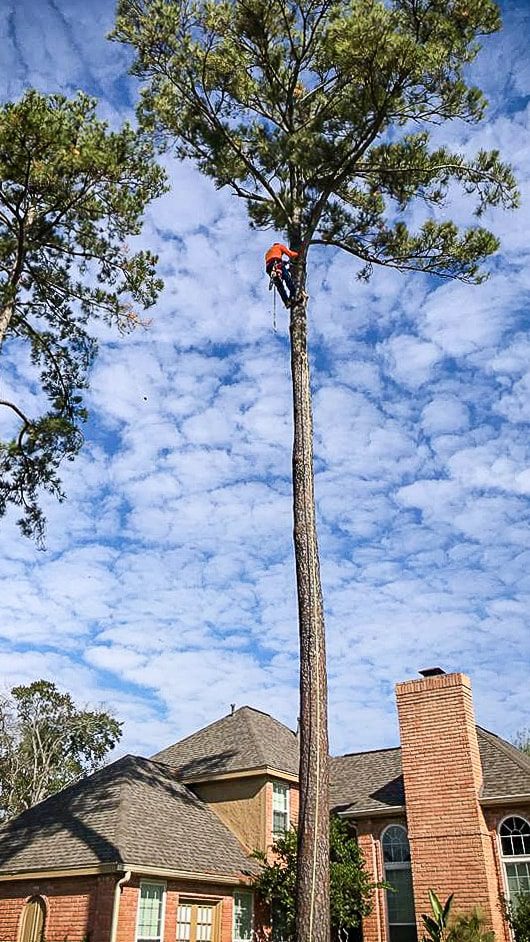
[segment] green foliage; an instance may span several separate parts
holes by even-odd
[[[4,698],[0,703],[0,821],[10,818],[100,767],[105,757],[121,738],[121,723],[105,710],[78,709],[69,693],[61,693],[53,683],[40,679],[28,685],[13,687],[10,698]]]
[[[152,306],[162,285],[155,275],[156,257],[147,251],[131,251],[126,240],[139,234],[145,205],[165,190],[165,175],[154,162],[152,143],[126,125],[115,133],[96,117],[96,102],[81,93],[72,101],[59,95],[45,96],[29,90],[20,101],[0,106],[0,346],[25,346],[41,379],[32,390],[48,407],[40,417],[28,416],[12,398],[0,400],[0,405],[11,412],[18,428],[11,441],[0,443],[0,516],[11,503],[22,509],[21,530],[42,544],[45,520],[38,498],[41,488],[63,499],[58,469],[62,459],[74,459],[83,441],[81,427],[87,416],[82,395],[97,346],[87,331],[87,322],[97,317],[125,332],[141,322],[132,305]]]
[[[516,900],[506,905],[506,915],[514,936],[515,942],[530,942],[530,895],[526,894],[521,894]]]
[[[484,918],[478,909],[476,909],[469,914],[460,914],[456,916],[449,932],[449,938],[450,942],[494,942],[495,938],[495,934],[493,930],[486,927]]]
[[[429,898],[433,915],[425,914],[421,916],[424,928],[423,942],[448,942],[449,934],[449,928],[448,924],[454,895],[450,895],[443,905],[433,890],[429,890]]]
[[[330,824],[330,894],[331,926],[343,934],[359,926],[362,919],[371,912],[374,886],[366,870],[362,853],[350,832],[346,823],[332,816]],[[282,838],[278,838],[273,845],[274,860],[270,863],[264,853],[254,853],[263,865],[261,873],[254,881],[255,890],[270,907],[273,924],[273,936],[278,939],[287,940],[294,938],[297,843],[297,831],[291,828]]]
[[[369,277],[374,264],[421,271],[474,283],[483,279],[479,264],[499,246],[493,234],[477,225],[463,231],[440,214],[456,184],[473,200],[477,216],[489,206],[516,207],[519,198],[512,173],[496,151],[481,151],[473,157],[430,145],[430,126],[456,119],[472,124],[481,120],[487,103],[479,89],[468,84],[466,68],[479,52],[478,38],[500,29],[500,16],[495,0],[279,0],[272,4],[267,0],[119,0],[116,25],[112,38],[132,46],[136,53],[134,72],[145,80],[139,114],[142,125],[179,156],[193,159],[218,187],[228,186],[247,203],[251,225],[287,231],[293,247],[325,244],[339,247],[361,260],[360,277]],[[416,202],[424,203],[426,222],[415,231],[409,229],[407,210]]]
[[[454,895],[450,895],[444,904],[433,891],[429,889],[429,898],[431,906],[432,915],[422,914],[422,920],[424,928],[423,942],[494,942],[495,936],[494,932],[486,927],[484,918],[477,908],[468,914],[458,914],[450,924],[450,918]]]

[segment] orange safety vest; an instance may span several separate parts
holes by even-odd
[[[283,255],[285,254],[291,258],[297,258],[299,253],[291,250],[286,246],[281,243],[275,242],[265,254],[265,265],[267,266],[271,261],[276,260],[281,261]]]

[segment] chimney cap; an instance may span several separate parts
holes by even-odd
[[[430,668],[426,668],[418,671],[419,674],[426,678],[430,677],[435,676],[445,675],[446,671],[439,667],[434,667]]]

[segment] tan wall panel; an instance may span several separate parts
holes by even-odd
[[[263,775],[254,777],[235,779],[231,781],[197,783],[192,786],[195,792],[220,818],[249,850],[266,850],[266,779]]]

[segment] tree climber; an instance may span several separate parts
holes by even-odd
[[[294,290],[294,286],[287,262],[283,259],[283,255],[287,255],[290,258],[297,258],[299,253],[291,250],[282,243],[275,242],[265,254],[265,263],[266,271],[270,278],[271,285],[276,287],[284,304],[288,309],[291,305],[292,297]],[[289,295],[287,294],[286,285],[289,291]]]

